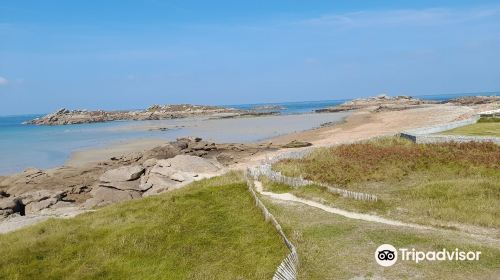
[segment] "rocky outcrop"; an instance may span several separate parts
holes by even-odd
[[[179,154],[166,159],[150,158],[144,160],[142,164],[136,165],[123,166],[108,170],[99,177],[99,181],[90,193],[90,198],[84,203],[84,207],[89,208],[106,205],[112,203],[157,194],[169,190],[176,189],[201,177],[200,174],[212,174],[218,172],[222,166],[215,161],[196,156]],[[192,140],[187,138],[181,139],[174,143],[158,147],[146,153],[148,157],[153,156],[157,156],[162,157],[174,150],[180,152],[182,148],[187,150],[190,146],[197,147],[213,147],[198,138]]]
[[[373,112],[380,112],[387,111],[404,110],[418,107],[425,104],[432,104],[436,102],[414,98],[410,96],[401,96],[391,97],[383,94],[379,96],[352,100],[344,103],[340,105],[322,109],[314,110],[318,113],[333,112],[339,112],[363,109],[369,110]]]
[[[218,144],[195,137],[185,137],[143,152],[136,152],[112,158],[89,166],[71,167],[67,166],[46,170],[30,168],[21,173],[0,177],[0,219],[26,215],[30,217],[56,210],[62,214],[65,208],[72,212],[76,209],[85,209],[156,194],[179,188],[189,183],[218,173],[225,166],[237,163],[243,159],[261,152],[275,151],[283,146],[270,143],[244,144]],[[307,143],[292,142],[288,147],[296,147],[307,145]]]
[[[4,218],[10,215],[17,214],[22,216],[40,212],[42,210],[48,208],[56,203],[62,199],[64,191],[55,191],[39,190],[41,191],[28,192],[23,194],[19,196],[11,197],[0,199],[0,218]]]
[[[99,179],[103,182],[123,182],[137,180],[144,172],[144,167],[143,167],[139,165],[135,165],[133,166],[125,166],[114,169],[109,170],[104,173]]]
[[[283,106],[279,105],[262,105],[258,106],[255,106],[251,108],[251,110],[256,111],[277,111],[286,110],[287,108]]]
[[[179,155],[170,159],[158,160],[152,168],[147,171],[141,180],[142,189],[147,189],[145,196],[156,194],[169,190],[174,189],[191,182],[208,174],[214,174],[222,168],[216,161],[188,155]]]
[[[19,213],[20,215],[24,215],[24,206],[19,198],[10,198],[12,199],[6,198],[2,198],[4,199],[0,199],[0,220],[6,217],[15,213]]]
[[[312,143],[295,140],[292,140],[292,141],[284,145],[282,145],[282,148],[299,148],[312,146]]]
[[[489,104],[496,103],[500,103],[500,96],[465,96],[467,97],[462,97],[449,100],[447,103],[457,105],[467,106],[476,105]]]
[[[83,206],[85,208],[91,208],[99,206],[103,206],[114,203],[133,199],[141,197],[141,193],[134,191],[125,191],[107,187],[99,186],[93,189],[90,193],[92,197],[85,202]]]
[[[182,118],[193,116],[234,115],[245,114],[249,112],[235,109],[216,106],[191,105],[187,104],[181,104],[179,105],[154,105],[145,110],[133,111],[107,111],[99,110],[95,111],[79,110],[69,110],[65,108],[60,109],[55,112],[27,122],[27,124],[44,125],[62,125],[88,123],[104,122],[120,120],[156,120]]]

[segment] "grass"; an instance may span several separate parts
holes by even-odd
[[[320,202],[320,203],[332,205],[336,207],[358,212],[367,213],[384,213],[388,211],[388,206],[386,202],[382,200],[378,200],[377,202],[368,202],[343,198],[342,196],[336,193],[329,192],[326,187],[314,184],[298,188],[293,188],[285,184],[273,182],[262,176],[260,180],[263,184],[264,190],[276,193],[291,193],[299,197]]]
[[[498,117],[481,117],[478,121],[478,123],[493,123],[497,122],[496,123],[500,122],[500,118]]]
[[[490,143],[463,143],[417,144],[397,138],[385,138],[359,143],[318,149],[307,158],[296,160],[285,160],[275,164],[273,168],[289,176],[302,176],[307,179],[330,184],[357,191],[377,194],[381,201],[376,203],[348,200],[327,192],[324,188],[312,186],[292,191],[297,195],[312,198],[320,198],[337,206],[362,212],[368,212],[425,224],[446,225],[461,224],[500,228],[500,146]]]
[[[67,220],[55,219],[12,233],[0,236],[0,247],[3,256],[0,260],[0,279],[270,279],[278,265],[288,252],[273,227],[265,222],[259,209],[254,206],[254,202],[240,176],[234,173],[221,177],[197,182],[185,188],[159,196],[131,201],[111,206]]]
[[[300,261],[299,279],[307,280],[334,279],[451,279],[455,280],[466,279],[497,279],[500,272],[500,248],[496,245],[491,245],[466,238],[458,233],[449,232],[443,233],[432,231],[420,231],[349,219],[328,213],[318,209],[298,204],[280,203],[264,199],[265,204],[280,222],[286,233],[297,248]],[[408,248],[422,251],[447,249],[452,251],[456,248],[466,251],[482,251],[481,259],[476,262],[422,262],[418,264],[406,261],[398,261],[394,266],[386,268],[380,266],[375,262],[374,255],[375,249],[380,245],[386,243],[391,244],[398,248]]]
[[[445,135],[456,135],[477,136],[493,136],[500,137],[500,122],[496,121],[489,121],[485,120],[477,123],[460,127],[439,133]]]

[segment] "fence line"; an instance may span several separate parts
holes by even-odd
[[[342,195],[343,197],[357,200],[370,201],[377,201],[378,199],[377,195],[351,191],[333,186],[323,183],[317,183],[313,181],[304,179],[301,177],[289,177],[284,175],[279,172],[272,170],[272,164],[284,159],[299,159],[309,155],[312,151],[312,149],[303,149],[305,150],[286,152],[270,159],[266,159],[263,164],[248,170],[248,172],[254,179],[258,179],[260,176],[264,176],[271,180],[271,181],[288,185],[294,188],[297,188],[315,184],[325,187],[330,192]]]
[[[400,133],[400,137],[408,139],[416,143],[429,143],[452,142],[492,142],[500,145],[500,137],[490,136],[477,136],[455,135],[442,135],[438,133],[450,130],[456,128],[476,123],[480,118],[480,114],[490,113],[494,113],[495,111],[489,112],[483,112],[476,115],[468,119],[437,125],[415,129],[404,131]]]
[[[257,195],[254,189],[254,178],[249,176],[248,169],[245,175],[248,188],[249,192],[251,193],[255,201],[256,205],[262,212],[266,221],[270,222],[275,228],[290,252],[284,260],[280,264],[277,268],[273,277],[273,280],[296,280],[299,263],[298,255],[295,247],[289,240],[286,236],[281,226],[273,215],[269,211]]]

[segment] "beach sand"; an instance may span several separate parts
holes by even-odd
[[[449,122],[466,118],[478,112],[487,110],[489,106],[477,106],[471,107],[438,104],[401,111],[378,112],[360,111],[345,114],[341,119],[337,114],[335,121],[343,120],[330,126],[294,132],[243,145],[225,145],[228,149],[236,148],[232,154],[237,159],[223,170],[241,170],[260,164],[263,159],[274,156],[290,149],[279,149],[280,146],[294,140],[309,142],[316,147],[349,143],[374,137],[394,135],[404,130]],[[101,160],[107,165],[116,163],[110,162],[110,157],[118,157],[143,151],[168,142],[166,139],[144,139],[137,141],[127,141],[97,149],[92,149],[75,152],[63,167],[46,170],[37,180],[44,183],[27,184],[22,180],[29,180],[22,174],[13,175],[9,178],[17,178],[20,183],[13,190],[19,193],[41,189],[46,190],[55,190],[63,188],[67,185],[92,185],[107,167],[103,167]],[[231,133],[233,129],[242,131],[246,133],[259,133],[273,128],[273,125],[284,125],[291,122],[299,122],[306,123],[311,119],[304,115],[292,115],[287,117],[283,116],[247,119],[243,120],[246,126],[240,125],[242,120],[226,119],[221,122],[211,122],[203,123],[202,128],[213,133]],[[25,224],[22,216],[17,220],[8,219],[0,223],[0,227],[14,229],[10,226],[22,227],[39,222],[35,219],[31,219]],[[311,118],[316,122],[325,120],[323,114],[316,114]]]
[[[336,116],[342,116],[343,120],[331,125],[303,130],[290,133],[255,142],[256,143],[272,143],[278,145],[282,145],[295,140],[311,143],[317,147],[348,143],[380,136],[387,136],[394,135],[404,130],[450,122],[464,118],[477,112],[485,110],[484,106],[475,108],[442,104],[436,104],[414,109],[399,111],[380,112],[376,113],[363,110]],[[254,118],[238,119],[209,120],[205,122],[197,122],[196,126],[190,125],[196,129],[187,133],[198,132],[205,135],[216,135],[222,133],[237,133],[250,134],[254,133],[267,134],[278,125],[286,125],[287,123],[300,121],[305,122],[313,120],[317,125],[326,122],[330,118],[324,118],[323,114],[303,114],[299,115],[271,116]],[[65,164],[69,166],[81,166],[108,159],[112,157],[142,151],[166,143],[165,139],[142,139],[126,141],[109,145],[103,148],[97,148],[74,152]],[[238,169],[243,169],[248,166],[252,166],[267,156],[272,156],[281,152],[285,149],[279,151],[262,153],[248,158],[231,168]],[[153,127],[151,123],[132,125],[131,129],[139,129],[143,125],[149,129]],[[193,120],[186,120],[184,124],[194,122]],[[163,123],[158,123],[154,126],[161,127]],[[193,133],[191,136],[200,136]],[[212,136],[208,140],[214,140]]]
[[[302,133],[312,128],[319,127],[325,123],[339,123],[352,114],[348,112],[340,113],[312,114],[297,114],[273,116],[249,117],[222,119],[193,118],[173,120],[139,122],[118,128],[122,131],[127,130],[139,131],[143,130],[158,129],[164,127],[182,127],[182,130],[176,131],[174,138],[168,139],[162,138],[131,140],[117,142],[98,148],[92,148],[73,152],[65,164],[67,166],[80,166],[106,160],[110,158],[130,153],[143,151],[168,142],[174,141],[176,137],[200,137],[206,140],[221,143],[249,143],[272,142],[274,138],[292,133]]]

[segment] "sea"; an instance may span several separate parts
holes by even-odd
[[[141,126],[141,121],[119,121],[103,123],[83,124],[60,126],[44,126],[26,125],[22,123],[45,114],[33,114],[9,116],[0,116],[0,175],[4,175],[19,172],[29,167],[44,168],[49,168],[62,165],[74,151],[103,147],[114,143],[137,139],[149,139],[154,138],[174,141],[177,137],[190,136],[197,136],[219,142],[248,142],[262,140],[284,134],[317,127],[324,123],[341,121],[346,115],[345,113],[335,114],[309,114],[315,110],[341,104],[349,99],[335,100],[292,102],[225,105],[223,106],[241,109],[250,109],[255,107],[276,105],[280,107],[281,117],[266,117],[250,120],[244,118],[227,120],[178,120],[146,121],[142,127],[163,125],[169,127],[167,131],[145,129],[134,129]],[[431,95],[414,96],[420,98],[438,101],[444,101],[462,96],[479,95],[498,95],[498,93],[490,93]],[[200,121],[207,122],[200,125]]]

